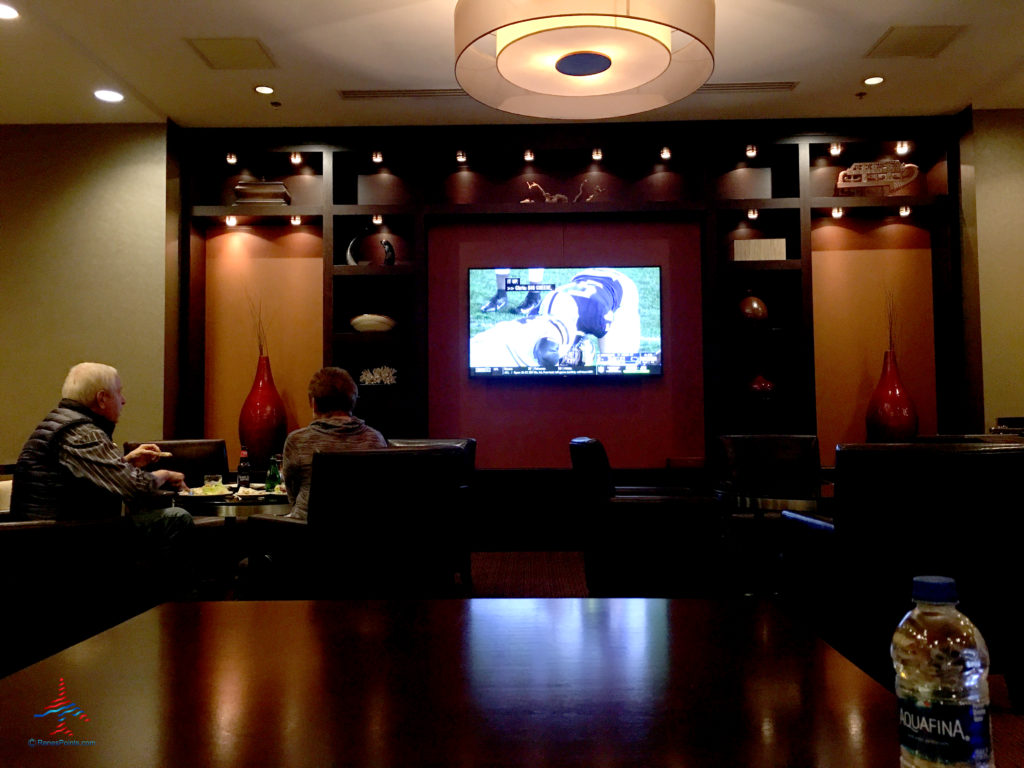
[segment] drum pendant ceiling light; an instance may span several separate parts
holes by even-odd
[[[589,120],[634,114],[655,109],[684,98],[705,83],[713,70],[714,0],[459,0],[455,9],[456,78],[463,89],[480,102],[507,112],[534,117]]]

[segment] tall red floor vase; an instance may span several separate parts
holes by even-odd
[[[248,449],[250,460],[255,469],[265,469],[268,465],[271,456],[282,451],[287,432],[286,411],[282,400],[275,386],[268,355],[260,355],[254,382],[241,410],[239,418],[239,433],[241,444]]]
[[[900,378],[894,350],[890,349],[884,353],[883,367],[879,381],[870,399],[865,418],[868,442],[901,442],[915,438],[918,430],[918,419],[915,407],[911,398]]]

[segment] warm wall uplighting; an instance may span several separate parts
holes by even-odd
[[[525,162],[533,162],[535,159],[535,155],[532,149],[525,149],[523,156]]]
[[[383,218],[381,214],[374,214],[371,220],[374,225],[381,225],[383,222]]]
[[[290,218],[290,223],[294,226],[301,225],[302,221],[301,216],[295,215]]]
[[[758,149],[756,145],[751,144],[746,146],[745,153],[748,158],[753,158],[757,157]]]
[[[841,207],[833,207],[831,212],[832,218],[837,219],[842,218],[844,214],[844,209]]]
[[[298,152],[293,152],[290,156],[290,160],[292,164],[297,165],[301,164],[302,160],[302,155]]]
[[[233,165],[237,163],[238,159],[236,153],[227,153],[225,160],[227,164]]]
[[[898,141],[896,144],[896,151],[897,155],[903,156],[909,153],[910,149],[910,144],[906,141]]]
[[[663,147],[660,152],[660,158],[666,161],[671,159],[671,149],[668,147]]]
[[[756,220],[759,215],[759,210],[755,208],[751,208],[747,210],[747,218],[750,220]]]
[[[834,157],[838,157],[842,153],[843,149],[842,144],[838,142],[831,142],[829,149],[830,155]]]
[[[227,215],[224,220],[225,224],[230,227],[233,227],[237,225],[237,218],[233,215]]]
[[[0,20],[12,20],[19,17],[18,11],[14,8],[8,5],[0,3]]]
[[[595,161],[601,161],[603,158],[603,152],[601,148],[594,148],[592,151],[592,159]]]
[[[907,217],[911,215],[912,210],[910,206],[901,206],[899,209],[899,215],[902,217]]]
[[[379,164],[383,162],[383,156],[381,151],[373,151],[371,158],[373,162]]]
[[[467,161],[467,157],[466,152],[462,150],[458,150],[456,153],[456,162],[463,163]]]

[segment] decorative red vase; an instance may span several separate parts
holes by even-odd
[[[239,418],[239,433],[241,444],[247,448],[252,465],[256,468],[265,468],[268,464],[271,456],[282,451],[287,432],[287,426],[285,406],[275,386],[268,356],[260,356],[253,385],[243,405]]]
[[[880,379],[870,399],[865,418],[868,442],[903,442],[916,437],[918,429],[918,419],[915,407],[900,378],[894,351],[890,349],[884,353],[883,367]]]

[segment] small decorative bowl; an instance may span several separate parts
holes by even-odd
[[[396,324],[392,318],[383,315],[375,314],[362,314],[351,319],[350,323],[355,330],[361,332],[378,332],[391,330]]]

